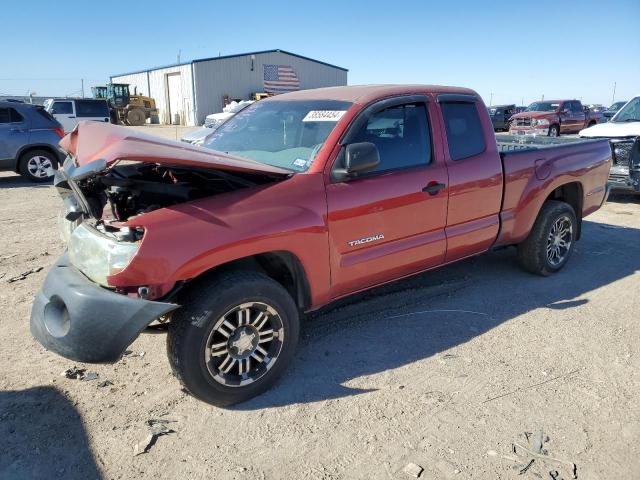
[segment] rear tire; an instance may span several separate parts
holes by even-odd
[[[262,393],[271,387],[283,373],[293,357],[299,334],[299,320],[297,308],[291,296],[279,283],[260,273],[240,271],[222,273],[211,280],[199,282],[182,302],[184,306],[172,315],[167,341],[169,361],[174,374],[188,392],[198,399],[216,406],[227,406],[245,401]]]
[[[137,108],[135,108],[128,111],[126,115],[126,119],[128,124],[132,126],[141,126],[145,124],[146,120],[146,116],[144,110]]]
[[[544,276],[548,276],[562,269],[570,257],[574,249],[577,230],[576,214],[570,205],[562,201],[548,200],[544,204],[527,239],[518,246],[518,258],[522,267],[532,273]]]
[[[18,170],[21,175],[32,182],[41,183],[49,181],[54,177],[50,170],[57,168],[57,158],[51,152],[44,150],[31,150],[21,155],[18,165]]]

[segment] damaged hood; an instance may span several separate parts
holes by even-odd
[[[60,141],[60,147],[74,158],[79,167],[100,160],[108,166],[119,160],[123,160],[172,165],[208,168],[253,173],[259,173],[277,176],[291,176],[291,171],[192,145],[164,139],[127,128],[105,123],[85,121],[79,123],[77,127]]]

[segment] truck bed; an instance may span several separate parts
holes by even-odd
[[[496,134],[496,141],[499,153],[502,153],[527,150],[538,150],[542,149],[555,148],[560,146],[573,145],[585,143],[592,143],[595,141],[590,139],[571,137],[553,137],[525,135]]]
[[[517,244],[525,238],[549,191],[553,191],[556,185],[574,184],[578,186],[582,211],[580,216],[586,216],[599,208],[605,197],[605,187],[611,164],[612,153],[608,140],[604,139],[590,140],[579,138],[555,138],[527,136],[497,135],[496,140],[503,166],[504,180],[503,206],[501,216],[501,229],[497,245]]]

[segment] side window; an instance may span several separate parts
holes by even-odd
[[[10,121],[13,123],[22,123],[24,120],[23,116],[16,110],[12,108],[9,109],[10,113]]]
[[[574,101],[573,104],[574,112],[578,113],[582,113],[584,111],[581,103],[577,101]]]
[[[52,108],[52,112],[56,114],[73,114],[72,102],[54,102]]]
[[[450,156],[452,160],[460,160],[480,154],[486,149],[484,138],[484,133],[475,103],[442,103],[441,107],[444,119],[448,145]]]
[[[0,108],[0,124],[10,123],[11,119],[10,110],[9,108]]]
[[[105,101],[85,100],[76,100],[76,115],[79,117],[109,117],[108,107]]]
[[[370,142],[376,145],[380,156],[380,165],[374,170],[378,172],[426,165],[431,162],[431,141],[427,113],[425,105],[418,103],[396,106],[380,111],[371,116],[362,130],[354,137],[353,142]]]

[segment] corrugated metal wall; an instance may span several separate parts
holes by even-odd
[[[140,73],[136,73],[116,77],[112,77],[111,81],[114,83],[126,83],[130,85],[130,92],[134,94],[134,86],[138,94],[142,95],[149,96],[149,92],[147,78],[147,72]]]
[[[167,75],[180,75],[181,92],[180,93],[181,99],[179,101],[180,107],[179,112],[171,112],[173,117],[177,113],[180,115],[180,123],[187,125],[195,125],[193,111],[193,85],[191,71],[191,64],[186,64],[173,67],[168,67],[145,72],[112,77],[112,82],[117,83],[129,83],[131,92],[133,92],[133,86],[136,86],[138,93],[150,96],[155,99],[159,114],[160,122],[164,124],[170,124],[171,120],[169,117],[169,95]]]
[[[256,53],[252,71],[251,55],[214,59],[158,69],[112,77],[114,83],[129,83],[133,93],[133,86],[137,87],[137,92],[154,98],[159,111],[160,123],[171,124],[167,75],[180,74],[180,117],[182,124],[191,125],[202,124],[207,114],[221,112],[223,107],[223,98],[226,94],[231,98],[249,99],[252,92],[263,92],[263,64],[290,65],[296,72],[300,82],[300,89],[347,85],[347,71],[338,68],[280,52]],[[196,82],[192,79],[192,64]],[[192,92],[195,83],[195,97]]]
[[[248,99],[253,92],[263,92],[263,64],[290,65],[296,72],[300,82],[300,89],[307,89],[331,86],[347,85],[347,71],[280,52],[261,53],[255,55],[254,67],[251,71],[251,55],[238,57],[215,59],[194,63],[194,70],[196,94],[196,116],[198,124],[202,124],[206,115],[222,111],[224,94],[234,98]]]

